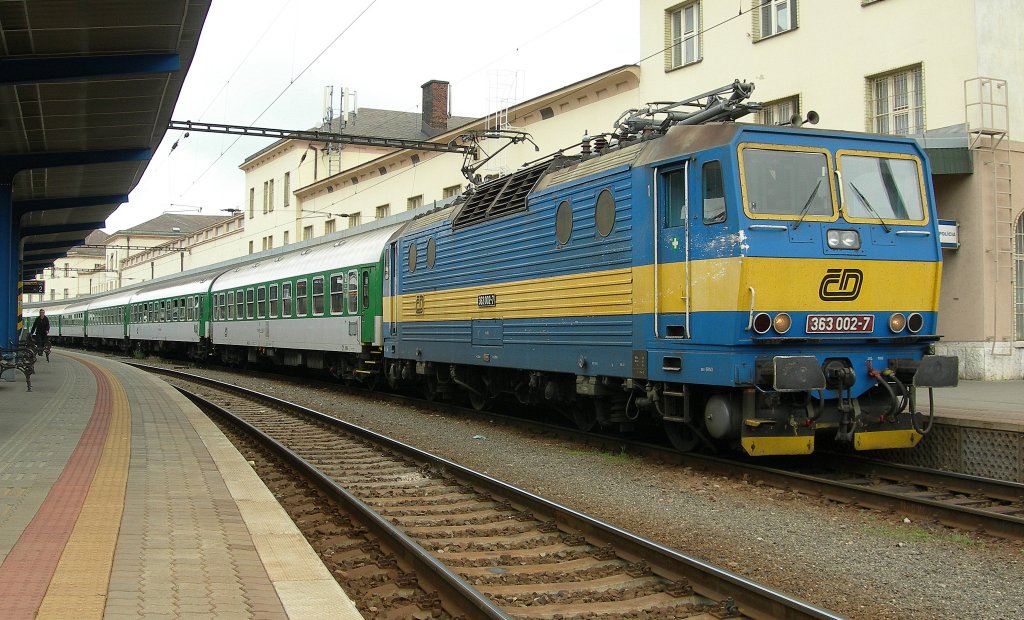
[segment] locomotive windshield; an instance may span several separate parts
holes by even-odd
[[[745,197],[747,210],[753,215],[784,216],[776,219],[800,219],[817,216],[831,217],[834,213],[831,186],[829,160],[824,152],[752,148],[743,148],[742,153],[742,167],[745,185]]]
[[[881,220],[912,221],[923,221],[924,215],[920,169],[916,159],[911,159],[844,154],[839,155],[840,170],[842,174],[847,219],[875,221]]]

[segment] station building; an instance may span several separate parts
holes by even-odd
[[[753,100],[766,103],[758,121],[777,125],[815,109],[820,116],[817,127],[915,136],[928,152],[940,219],[949,220],[950,241],[945,251],[939,317],[940,349],[960,356],[963,379],[1024,379],[1024,219],[1020,191],[1014,192],[1014,183],[1024,169],[1024,43],[1018,27],[1024,20],[1024,4],[1013,0],[742,0],[738,4],[711,0],[641,0],[641,39],[645,44],[640,91],[642,101],[676,100],[739,79],[756,83]]]

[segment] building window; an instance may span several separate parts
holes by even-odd
[[[283,232],[283,241],[282,245],[288,245],[289,241],[289,230],[288,232],[287,230]]]
[[[796,27],[796,0],[753,0],[753,9],[752,13],[754,22],[753,37],[755,41],[789,31]]]
[[[665,47],[669,47],[668,62],[667,69],[672,69],[696,62],[701,59],[700,38],[700,2],[693,2],[686,5],[673,8],[666,12],[666,34],[669,39]]]
[[[313,238],[313,225],[303,227],[303,240],[308,240]]]
[[[270,190],[269,185],[269,181],[265,181],[263,185],[263,213],[267,215],[268,211]]]
[[[923,133],[925,129],[923,82],[923,76],[921,64],[893,72],[872,76],[867,79],[867,130],[874,133],[904,135]]]
[[[255,187],[251,187],[249,193],[249,211],[248,216],[250,219],[254,217],[255,193]]]
[[[361,222],[361,214],[353,214],[348,216],[348,228],[353,228],[359,226]]]
[[[248,243],[248,253],[251,254],[254,252],[254,241],[250,240]]]
[[[390,215],[390,204],[380,205],[381,206],[376,207],[375,212],[375,219],[382,219]],[[418,198],[422,198],[421,196]]]
[[[1019,341],[1024,340],[1024,212],[1017,218],[1015,237],[1015,249],[1014,258],[1016,278],[1014,296],[1015,320],[1015,339]]]
[[[445,199],[453,197],[459,195],[461,192],[461,185],[453,185],[455,186],[450,186],[443,189],[443,198]]]
[[[409,197],[407,200],[407,210],[415,209],[421,207],[423,203],[423,198],[422,194],[417,196]],[[386,211],[388,206],[384,204],[385,209]],[[378,206],[378,211],[380,208]]]
[[[767,125],[781,125],[790,123],[792,115],[800,113],[798,95],[786,98],[764,103],[758,117],[758,122]]]
[[[290,205],[290,172],[285,172],[283,179],[283,206],[286,207]]]
[[[330,219],[325,221],[325,235],[333,233],[336,231],[336,219]]]

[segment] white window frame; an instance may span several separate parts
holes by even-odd
[[[670,68],[677,68],[698,62],[702,59],[700,43],[700,0],[671,9],[668,13],[671,41],[670,56]]]
[[[760,32],[756,33],[759,40],[767,38],[793,30],[795,25],[796,0],[764,0],[762,5],[759,0],[759,24]],[[785,28],[781,24],[780,15],[785,15]]]
[[[922,65],[918,64],[894,71],[867,77],[867,130],[874,133],[898,135],[909,135],[925,132],[925,101],[923,71]]]
[[[768,102],[763,103],[761,111],[758,114],[758,122],[765,125],[773,125],[788,124],[793,114],[799,114],[799,95],[792,96],[783,98]]]

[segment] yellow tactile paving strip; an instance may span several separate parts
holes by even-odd
[[[38,619],[55,618],[59,619],[74,618],[79,619],[102,618],[106,602],[110,572],[122,514],[131,452],[131,412],[123,385],[105,369],[80,359],[98,378],[107,381],[111,389],[109,426],[97,469],[81,512],[61,557],[37,615]]]

